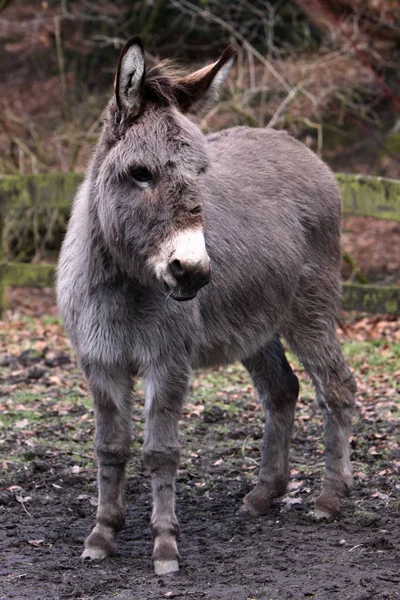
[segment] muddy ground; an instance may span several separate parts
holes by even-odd
[[[287,494],[273,505],[267,517],[247,519],[237,516],[242,497],[250,490],[256,478],[262,434],[262,416],[245,371],[239,366],[196,374],[182,421],[182,464],[177,483],[177,512],[181,526],[181,569],[179,574],[161,577],[153,575],[151,557],[152,546],[149,525],[151,506],[149,479],[142,469],[140,450],[143,428],[142,410],[143,396],[140,385],[135,395],[133,416],[135,436],[127,480],[127,525],[119,537],[117,556],[100,564],[82,564],[79,559],[83,541],[93,523],[96,500],[96,471],[92,452],[93,416],[86,390],[70,348],[50,301],[41,295],[27,302],[25,294],[10,310],[1,326],[0,371],[1,385],[0,407],[2,460],[0,466],[0,510],[1,526],[0,599],[148,600],[168,598],[195,600],[283,600],[307,598],[322,600],[394,600],[400,598],[399,435],[400,319],[348,319],[348,338],[342,336],[345,354],[356,376],[359,387],[352,445],[355,487],[351,498],[345,501],[341,520],[318,523],[312,517],[312,499],[320,489],[323,461],[322,426],[313,391],[299,364],[290,357],[302,384],[291,451],[291,481]],[[45,308],[45,316],[31,316],[22,308],[35,302]]]

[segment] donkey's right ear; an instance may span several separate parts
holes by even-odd
[[[138,36],[134,36],[128,40],[121,52],[115,82],[115,95],[118,108],[122,112],[128,113],[133,117],[139,113],[142,102],[142,87],[145,75],[145,60],[142,39]]]

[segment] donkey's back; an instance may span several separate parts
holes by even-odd
[[[339,273],[340,249],[340,195],[332,172],[315,154],[285,132],[238,127],[207,136],[211,167],[203,179],[202,194],[205,210],[207,249],[213,269],[211,283],[197,296],[201,314],[202,335],[197,337],[199,356],[196,366],[210,365],[237,359],[244,359],[278,333],[283,333],[297,317],[313,321],[317,304],[335,320],[340,303]],[[310,312],[306,309],[311,300]]]

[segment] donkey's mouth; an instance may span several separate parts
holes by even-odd
[[[198,290],[191,288],[185,288],[181,286],[171,286],[164,280],[164,289],[167,295],[167,298],[171,298],[176,301],[183,302],[188,301],[193,299],[197,296]]]
[[[183,275],[180,275],[180,281],[177,281],[179,274],[174,273],[174,277],[171,277],[169,273],[164,277],[164,287],[168,294],[168,296],[177,301],[183,302],[191,300],[195,298],[200,290],[209,283],[211,277],[210,270],[206,273],[196,273],[189,276],[187,274]]]
[[[188,301],[194,299],[197,295],[197,291],[193,290],[184,290],[181,288],[171,288],[169,292],[169,296],[173,299],[180,302]]]

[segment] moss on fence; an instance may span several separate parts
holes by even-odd
[[[75,194],[78,186],[82,179],[82,175],[75,173],[49,173],[45,174],[40,174],[21,176],[7,176],[0,179],[0,211],[6,211],[17,206],[20,207],[66,207],[70,205]]]
[[[400,180],[378,177],[359,175],[336,174],[336,177],[340,186],[342,198],[343,212],[356,215],[368,216],[400,222]]]
[[[342,283],[342,305],[344,310],[352,310],[360,312],[365,312],[377,314],[400,314],[400,287],[392,286],[378,286]]]
[[[55,281],[55,266],[51,265],[24,263],[11,263],[6,266],[4,279],[6,284],[19,287],[36,287],[40,288],[49,287],[54,287]]]

